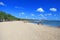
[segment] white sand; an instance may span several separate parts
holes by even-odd
[[[39,25],[31,23],[25,23],[21,21],[15,21],[11,22],[4,22],[0,23],[0,40],[60,40],[60,28],[49,27],[41,25]]]

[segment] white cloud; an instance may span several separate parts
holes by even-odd
[[[56,16],[56,14],[53,15]]]
[[[48,14],[43,14],[46,16],[51,16],[53,14],[50,13]]]
[[[37,18],[33,18],[31,19],[35,19]]]
[[[20,14],[24,15],[26,13],[23,12]]]
[[[36,16],[33,14],[31,14],[31,16]]]
[[[46,16],[47,16],[47,14],[43,14]]]
[[[19,16],[21,16],[25,14],[26,13],[23,12],[19,13]]]
[[[53,14],[48,14],[50,16]]]
[[[15,8],[20,8],[16,6],[15,6]]]
[[[28,18],[26,15],[26,20]]]
[[[40,14],[40,16],[43,16],[43,14]]]
[[[58,10],[55,8],[50,8],[50,11],[56,12]]]
[[[40,12],[44,12],[43,8],[38,8],[37,11]]]
[[[25,9],[23,7],[15,6],[15,8],[21,9]]]
[[[1,7],[2,6],[4,6],[6,5],[2,2],[0,2]]]
[[[45,19],[48,19],[42,14],[40,14],[41,17]]]

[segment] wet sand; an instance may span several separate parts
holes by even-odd
[[[15,21],[11,22],[1,22],[0,25],[0,40],[60,40],[60,28],[49,27],[45,25],[39,25],[31,23],[25,23],[22,21]]]

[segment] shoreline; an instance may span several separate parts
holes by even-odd
[[[0,40],[60,40],[60,28],[51,27],[44,25],[39,25],[31,23],[26,22],[28,23],[24,23],[24,21],[11,21],[9,22],[4,22],[0,23],[0,35],[1,39]]]

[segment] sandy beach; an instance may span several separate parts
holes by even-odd
[[[50,27],[49,27],[45,25],[39,25],[31,23],[25,23],[22,21],[13,21],[11,22],[1,22],[0,25],[0,40],[60,40],[60,28]]]

